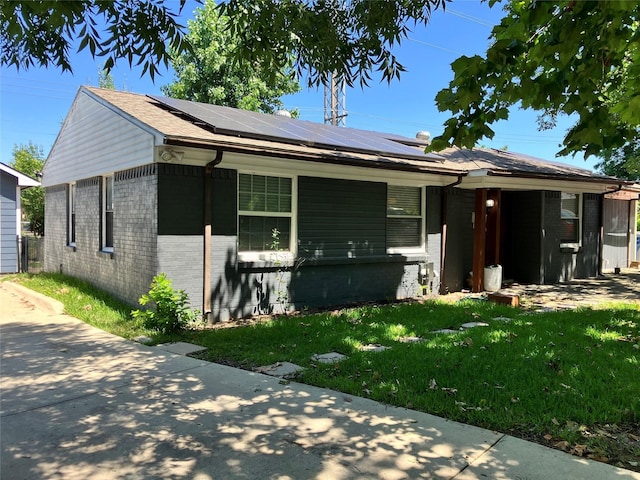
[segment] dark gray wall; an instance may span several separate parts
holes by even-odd
[[[601,200],[601,196],[596,194],[583,194],[583,216],[582,247],[577,256],[575,278],[586,278],[598,276],[598,271],[600,250],[599,246],[600,236],[601,211],[602,205]]]
[[[503,219],[502,226],[503,240],[501,257],[503,264],[503,278],[514,280],[520,283],[541,283],[543,278],[541,262],[542,248],[542,192],[538,191],[514,192],[502,191],[502,211]]]
[[[543,195],[543,244],[542,248],[543,252],[543,284],[550,284],[557,283],[573,276],[574,267],[573,262],[573,252],[568,249],[561,251],[560,246],[560,242],[562,227],[560,212],[561,212],[561,192],[557,191],[545,191]]]
[[[320,178],[298,177],[298,249],[300,257],[309,258],[353,258],[374,255],[382,255],[386,253],[386,184],[380,183]]]
[[[204,227],[204,168],[200,167],[163,164],[158,164],[158,235],[201,235]],[[217,168],[212,171],[212,235],[235,235],[237,231],[237,222],[236,218],[237,202],[236,186],[237,182],[237,174],[236,170]]]
[[[377,301],[416,296],[418,289],[420,265],[427,260],[424,256],[408,259],[399,255],[386,255],[386,184],[310,177],[298,177],[298,222],[299,260],[292,266],[283,254],[283,261],[237,262],[237,171],[225,169],[213,169],[213,227],[211,260],[212,304],[215,319],[224,319],[285,310],[289,308],[318,307],[366,301]],[[202,307],[202,246],[204,183],[203,168],[158,165],[158,243],[159,269],[174,279],[174,287],[186,290],[190,295],[192,306]],[[430,258],[439,258],[439,234],[437,218],[431,220],[431,238],[434,250]],[[438,202],[427,210],[440,209]]]
[[[562,248],[560,240],[561,232],[561,191],[544,191],[544,217],[543,226],[545,234],[543,244],[543,264],[544,274],[543,283],[550,284],[567,281],[576,278],[587,278],[596,276],[598,272],[598,262],[599,254],[598,245],[599,239],[600,209],[598,196],[594,194],[582,194],[582,230],[581,245],[579,249],[567,248]]]
[[[18,271],[17,220],[16,216],[17,198],[17,178],[3,171],[0,171],[0,220],[1,224],[0,251],[0,273],[14,273]]]
[[[576,278],[587,278],[597,275],[599,251],[600,200],[597,194],[583,194],[582,246],[577,250],[572,248],[561,248],[560,236],[562,227],[560,214],[561,191],[542,191],[512,192],[504,191],[502,195],[503,213],[503,241],[502,245],[503,277],[521,283],[538,283],[551,284]]]
[[[449,189],[446,193],[446,206],[447,240],[445,262],[445,269],[443,282],[446,290],[452,292],[468,288],[467,279],[472,269],[473,257],[473,231],[472,214],[475,208],[475,190]]]

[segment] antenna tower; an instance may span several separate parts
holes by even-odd
[[[346,110],[346,104],[345,83],[344,79],[337,79],[334,73],[331,73],[327,82],[324,87],[324,120],[325,124],[330,124],[336,126],[346,126],[346,117],[348,114]]]

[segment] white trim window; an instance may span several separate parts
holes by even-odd
[[[68,213],[67,228],[67,244],[70,246],[76,246],[76,183],[70,183],[67,190],[68,194],[67,201],[67,209]]]
[[[257,174],[239,173],[238,178],[238,251],[246,257],[247,251],[258,255],[276,251],[283,252],[294,252],[295,229],[293,209],[295,198],[295,183],[293,177],[273,176]]]
[[[581,245],[582,231],[582,194],[571,193],[565,192],[561,192],[561,201],[560,218],[561,222],[560,239],[561,246],[571,247]]]
[[[103,251],[113,252],[114,242],[114,176],[111,175],[103,177],[102,212],[102,238],[101,247]]]
[[[387,250],[391,253],[398,251],[424,251],[424,212],[425,208],[423,191],[422,187],[387,185]]]

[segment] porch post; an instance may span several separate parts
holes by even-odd
[[[204,212],[203,249],[203,315],[208,325],[213,325],[213,320],[211,298],[212,291],[211,284],[211,246],[212,224],[212,179],[214,167],[222,161],[223,150],[217,150],[215,159],[205,166],[204,193]]]
[[[483,290],[486,249],[486,211],[487,189],[477,189],[475,203],[475,220],[473,238],[473,259],[472,292],[480,292]]]

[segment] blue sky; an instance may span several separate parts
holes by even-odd
[[[488,45],[488,39],[492,26],[499,22],[502,15],[499,4],[492,9],[477,0],[454,0],[445,11],[434,12],[430,25],[415,27],[409,36],[395,52],[400,61],[407,69],[400,79],[389,84],[380,82],[375,76],[369,87],[346,89],[347,127],[389,132],[413,137],[418,130],[429,130],[434,136],[440,133],[448,114],[438,112],[433,99],[439,90],[446,87],[452,78],[451,63],[461,55],[483,54]],[[85,51],[72,57],[73,73],[62,73],[54,68],[33,68],[26,71],[2,67],[0,71],[0,162],[9,163],[14,145],[31,142],[42,147],[47,156],[80,85],[97,85],[101,60],[95,60]],[[555,154],[570,123],[567,118],[561,118],[556,129],[542,132],[538,131],[536,121],[537,113],[513,108],[509,120],[494,124],[495,138],[479,142],[489,147],[500,148],[507,146],[509,150],[592,169],[597,160],[591,156],[586,162],[582,156],[557,158]],[[174,75],[168,70],[153,83],[148,77],[140,78],[140,70],[131,70],[123,60],[112,72],[116,88],[142,94],[160,94],[160,87],[172,81]],[[303,120],[323,122],[323,89],[305,89],[300,93],[282,98],[287,108],[299,110]],[[184,24],[198,5],[190,1],[183,12]]]

